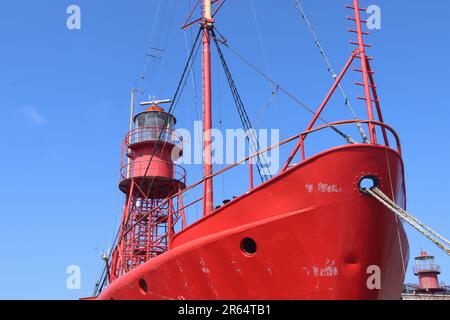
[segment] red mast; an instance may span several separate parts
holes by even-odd
[[[211,78],[211,68],[210,31],[213,25],[213,21],[211,13],[211,0],[204,0],[203,7],[203,18],[201,22],[202,31],[203,55],[203,140],[204,148],[203,163],[204,186],[203,216],[210,214],[214,210],[213,199],[213,181],[211,176],[213,172],[212,163],[212,137],[211,133],[212,125]]]
[[[365,47],[369,45],[364,43],[363,34],[361,23],[362,23],[361,18],[360,11],[366,11],[366,9],[360,9],[358,0],[353,0],[353,3],[355,15],[355,19],[357,38],[357,43],[351,43],[358,45],[359,56],[361,64],[361,70],[363,74],[363,81],[367,112],[368,114],[368,119],[373,122],[374,118],[372,105],[371,90],[372,85],[374,89],[374,85],[369,84],[369,78],[368,59],[365,51]],[[370,136],[372,143],[377,143],[376,138],[376,133],[373,124],[369,124]]]
[[[201,2],[201,0],[197,1],[186,20],[182,28],[184,31],[196,23],[200,24],[202,34],[203,54],[202,60],[203,64],[203,70],[202,74],[203,82],[203,155],[203,171],[204,181],[203,204],[203,215],[205,216],[214,211],[213,192],[213,186],[212,145],[212,136],[211,132],[212,126],[212,105],[211,82],[211,50],[210,46],[211,42],[211,32],[214,22],[214,17],[223,5],[226,0],[202,0],[202,17],[189,23],[190,19]],[[212,13],[212,5],[217,5]]]

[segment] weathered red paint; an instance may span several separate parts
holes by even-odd
[[[405,208],[405,188],[403,176],[403,163],[398,153],[386,147],[370,145],[350,145],[326,151],[292,168],[275,178],[231,202],[195,223],[174,237],[171,249],[136,268],[114,282],[101,294],[100,299],[399,299],[403,284],[404,272],[400,249],[407,255],[409,251],[407,239],[403,227],[387,209],[359,190],[358,185],[360,177],[369,175],[379,177],[381,189],[387,194],[394,194],[398,204]],[[369,290],[366,283],[369,275],[366,268],[375,264],[381,268],[381,290]],[[257,251],[253,256],[243,253],[239,244],[245,236],[254,239],[257,244]],[[149,285],[147,294],[139,289],[139,282],[142,278]]]

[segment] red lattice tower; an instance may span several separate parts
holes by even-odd
[[[179,217],[179,207],[183,205],[181,199],[173,196],[185,188],[185,170],[173,162],[182,155],[182,138],[173,130],[176,122],[175,117],[165,111],[158,104],[168,101],[150,101],[142,104],[151,106],[134,117],[134,128],[126,136],[122,145],[122,161],[119,188],[126,196],[126,201],[119,233],[119,239],[112,255],[109,271],[109,280],[113,281],[125,273],[145,262],[167,251],[169,247],[169,240],[174,232],[173,227]]]

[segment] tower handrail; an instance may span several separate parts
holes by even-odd
[[[124,141],[124,145],[129,148],[131,146],[135,144],[144,142],[149,141],[158,141],[168,142],[176,146],[181,147],[183,142],[183,137],[175,129],[171,128],[156,126],[146,126],[133,129],[126,134]]]
[[[441,271],[441,269],[439,265],[435,264],[430,264],[426,265],[417,265],[413,267],[414,274],[416,274],[422,272],[436,272],[440,273]]]
[[[157,170],[161,168],[167,168],[167,166],[173,167],[173,179],[181,182],[186,183],[186,172],[185,168],[172,162],[159,159],[152,159],[151,164],[152,169],[156,169]],[[120,182],[133,178],[139,178],[145,176],[134,175],[134,170],[141,168],[145,170],[147,168],[149,161],[147,160],[140,160],[138,161],[132,161],[124,165],[120,169]],[[146,177],[152,177],[148,173]]]

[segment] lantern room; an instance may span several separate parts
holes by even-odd
[[[144,111],[138,114],[134,118],[134,123],[136,128],[146,129],[146,134],[140,138],[143,140],[160,140],[167,141],[167,138],[170,138],[167,133],[173,132],[176,122],[176,118],[172,115],[168,113],[161,107],[155,104]]]
[[[127,193],[133,181],[139,183],[140,187],[149,197],[160,198],[164,198],[178,191],[185,186],[185,173],[184,169],[173,162],[182,156],[182,137],[175,132],[176,118],[172,115],[164,110],[159,104],[171,102],[168,100],[163,100],[161,101],[152,101],[140,105],[150,105],[147,109],[137,114],[134,118],[134,129],[129,132],[126,136],[123,143],[123,159],[126,163],[122,163],[120,188],[123,192]]]

